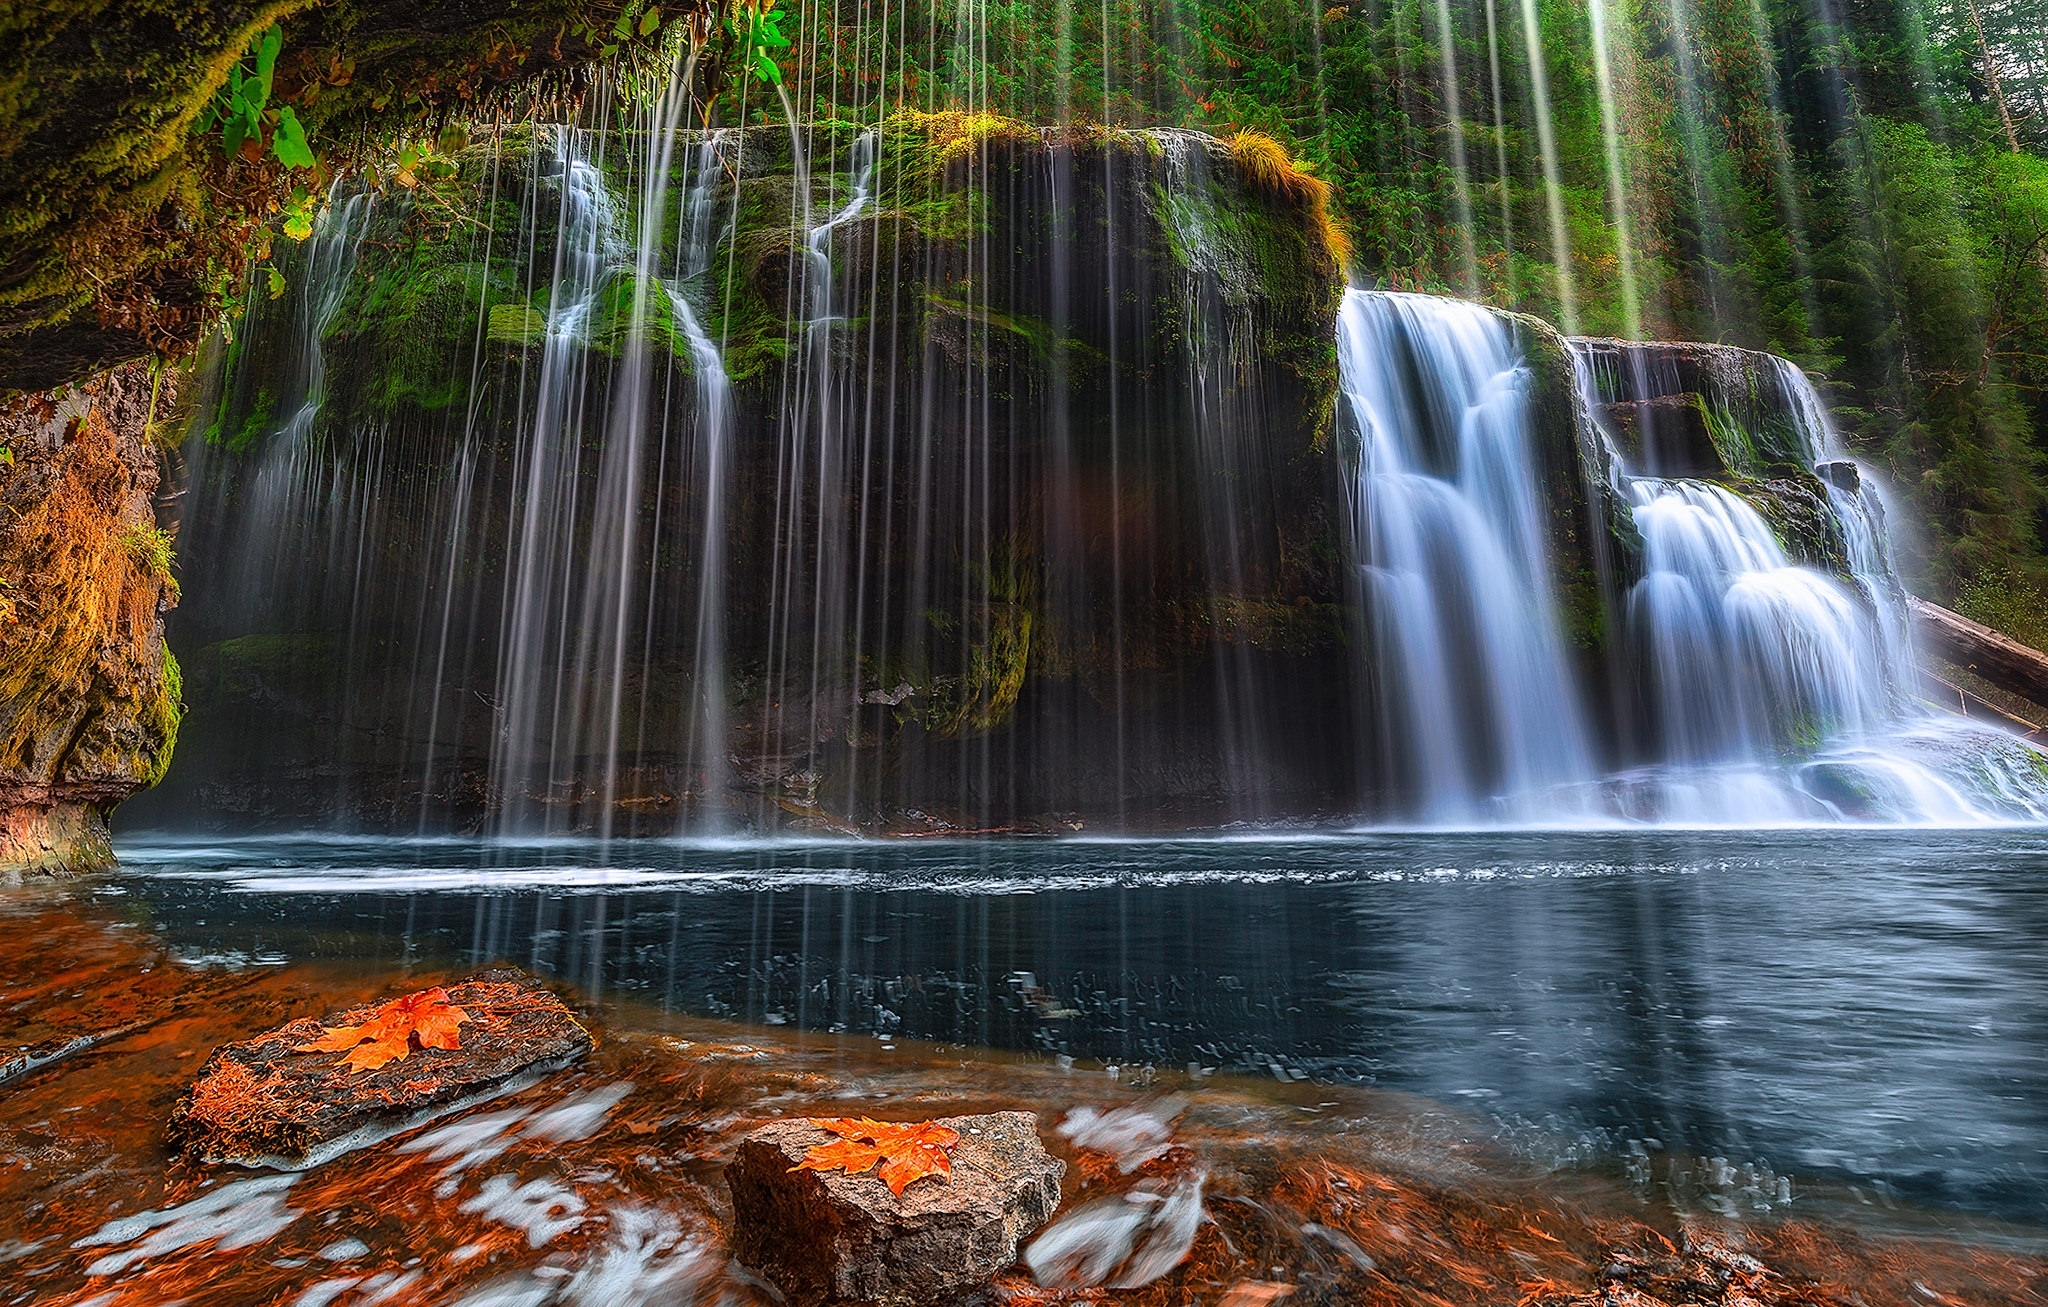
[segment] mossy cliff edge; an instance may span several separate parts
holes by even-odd
[[[115,805],[163,777],[182,716],[179,667],[165,644],[163,615],[178,601],[178,587],[170,572],[170,542],[154,521],[160,459],[149,438],[152,413],[169,408],[168,380],[139,363],[106,374],[83,386],[13,400],[0,410],[0,570],[0,883],[17,883],[25,876],[84,871],[112,862],[106,817]]]
[[[188,355],[217,320],[250,258],[264,258],[275,216],[295,184],[318,189],[328,169],[449,116],[483,116],[507,96],[543,90],[602,58],[624,0],[123,0],[51,0],[0,6],[0,394],[52,389],[133,359]],[[277,23],[283,33],[270,99],[305,124],[322,166],[291,170],[254,147],[228,158],[219,135],[195,130],[256,36]],[[695,8],[685,0],[667,5],[673,16]]]

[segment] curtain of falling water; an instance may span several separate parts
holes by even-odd
[[[726,593],[728,503],[736,419],[732,391],[719,346],[709,334],[691,295],[707,295],[714,254],[724,231],[716,217],[726,149],[735,133],[709,133],[691,152],[685,207],[679,227],[676,281],[667,287],[673,312],[689,343],[696,399],[693,441],[690,445],[692,482],[702,487],[703,513],[690,561],[695,577],[692,683],[684,741],[685,765],[698,794],[702,828],[715,829],[723,822],[720,806],[703,798],[723,793],[728,783]]]
[[[574,677],[569,658],[576,639],[570,607],[585,590],[576,547],[588,509],[582,490],[584,420],[591,354],[588,347],[599,298],[625,254],[617,230],[617,207],[601,169],[605,135],[568,127],[556,133],[558,232],[544,343],[532,418],[520,440],[508,536],[510,544],[495,700],[503,719],[492,761],[493,788],[500,797],[500,822],[506,830],[522,829],[547,811],[547,802],[575,797],[553,792],[566,778],[587,744],[576,732],[588,686]]]
[[[1345,298],[1339,325],[1339,378],[1360,439],[1353,534],[1363,589],[1381,762],[1398,812],[1432,822],[1557,811],[1545,792],[1591,779],[1592,765],[1577,691],[1563,654],[1543,509],[1538,501],[1527,372],[1515,355],[1505,323],[1487,310],[1453,300],[1353,290]]]
[[[1209,137],[1161,130],[1169,220],[1179,244],[1183,270],[1181,292],[1188,329],[1185,387],[1193,409],[1192,431],[1202,521],[1231,524],[1231,528],[1204,533],[1211,621],[1217,630],[1229,630],[1241,620],[1222,597],[1248,593],[1254,559],[1247,557],[1247,544],[1260,536],[1254,525],[1269,515],[1272,493],[1259,443],[1265,436],[1251,388],[1239,382],[1253,375],[1259,363],[1250,296],[1257,276],[1246,251],[1225,240],[1216,228],[1222,213],[1213,184]],[[1260,754],[1259,714],[1252,698],[1251,648],[1237,641],[1214,661],[1214,702],[1222,724],[1224,757],[1234,763]],[[1229,783],[1254,812],[1264,805],[1256,772],[1238,771]]]
[[[626,340],[614,376],[604,448],[598,471],[590,563],[581,584],[583,603],[575,627],[574,678],[589,689],[567,695],[571,715],[566,737],[601,758],[598,834],[611,836],[626,722],[628,661],[645,650],[636,633],[649,617],[635,592],[642,556],[642,482],[647,460],[646,443],[653,423],[651,325],[657,307],[664,321],[672,321],[673,307],[660,277],[667,202],[677,135],[689,97],[689,79],[681,74],[678,51],[656,94],[644,98],[635,125],[637,200],[630,309]],[[644,719],[645,696],[633,706],[635,724]],[[644,658],[636,669],[643,685],[647,670]]]

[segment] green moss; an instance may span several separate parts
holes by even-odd
[[[205,647],[194,656],[205,672],[200,698],[206,702],[259,699],[274,694],[301,696],[316,692],[331,681],[336,668],[333,642],[321,636],[293,634],[261,634],[241,637]]]
[[[1023,362],[1036,376],[1049,376],[1056,367],[1064,366],[1068,383],[1073,389],[1081,389],[1108,363],[1105,354],[1079,339],[1062,334],[1049,323],[1030,315],[1006,313],[929,290],[925,296],[928,334],[939,334],[934,319],[987,328],[987,332],[965,331],[956,351],[962,364],[985,369],[1002,357]]]
[[[1850,572],[1847,544],[1823,485],[1811,473],[1768,479],[1742,478],[1730,487],[1762,516],[1791,558],[1849,580]]]
[[[1582,568],[1560,578],[1557,602],[1564,635],[1571,648],[1594,655],[1604,654],[1607,644],[1606,607],[1603,601],[1596,576],[1590,570]]]
[[[545,339],[547,327],[547,315],[526,303],[507,302],[494,305],[490,308],[486,330],[486,339],[492,342],[510,344],[523,348],[540,344]]]
[[[921,696],[918,711],[927,730],[942,738],[977,738],[1008,724],[1029,672],[1035,614],[1023,604],[996,602],[975,606],[969,617],[976,638],[967,651],[964,668],[958,675],[933,678],[929,694]]]
[[[1740,476],[1749,477],[1762,476],[1770,462],[1760,452],[1750,432],[1750,426],[1721,405],[1709,404],[1704,396],[1694,393],[1684,397],[1697,412],[1724,467]]]
[[[273,428],[276,398],[267,388],[260,389],[250,411],[228,441],[229,450],[239,453],[247,451],[260,441]],[[208,430],[207,437],[210,443],[217,443],[223,422],[227,415],[227,406],[225,400],[222,411]]]
[[[142,776],[144,787],[153,787],[161,782],[171,763],[184,714],[182,668],[167,645],[163,652],[163,668],[158,690],[140,717],[145,728],[151,729],[161,740],[160,746],[149,759]]]

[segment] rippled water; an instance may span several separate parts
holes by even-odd
[[[1673,1149],[1848,1184],[1880,1205],[1897,1197],[2036,1221],[2048,1218],[2048,834],[1834,831],[1397,834],[1130,842],[530,844],[297,838],[191,841],[129,835],[120,849],[130,875],[109,888],[141,900],[168,940],[187,958],[237,965],[317,957],[436,967],[509,960],[606,996],[753,1022],[1040,1052],[1141,1081],[1150,1066],[1375,1083],[1493,1114],[1536,1147],[1586,1146],[1615,1159]]]

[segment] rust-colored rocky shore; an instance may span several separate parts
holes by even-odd
[[[0,903],[0,951],[11,959],[0,991],[0,1304],[775,1303],[782,1291],[735,1258],[727,1165],[750,1132],[788,1118],[857,1116],[907,1121],[1005,1111],[1032,1113],[1045,1147],[1065,1165],[1058,1210],[1010,1267],[960,1300],[986,1304],[1632,1304],[1980,1304],[2041,1302],[2048,1264],[2035,1233],[1891,1211],[1887,1227],[1859,1223],[1824,1196],[1746,1205],[1595,1170],[1540,1170],[1489,1140],[1486,1126],[1414,1099],[1353,1089],[1153,1075],[1152,1082],[969,1050],[742,1028],[561,996],[597,1040],[583,1061],[299,1172],[208,1163],[177,1149],[172,1114],[217,1046],[438,983],[463,996],[459,975],[382,973],[257,958],[182,961],[157,943],[147,923],[55,891],[17,891]]]

